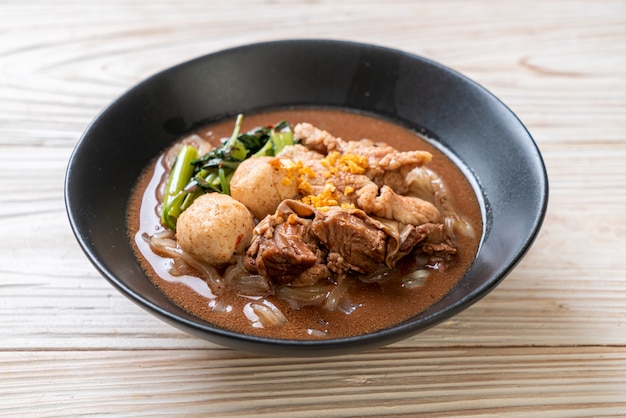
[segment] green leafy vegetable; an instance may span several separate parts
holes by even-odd
[[[288,122],[283,121],[274,126],[267,126],[244,133],[240,133],[243,117],[240,113],[237,118],[233,132],[230,138],[220,146],[210,151],[195,162],[196,172],[194,179],[203,190],[230,194],[230,181],[238,165],[244,160],[253,156],[276,156],[285,146],[294,144],[292,130]]]
[[[186,145],[181,148],[170,174],[164,199],[161,220],[163,225],[175,231],[177,218],[197,197],[206,192],[214,192],[230,194],[230,182],[235,171],[241,162],[250,157],[267,156],[275,156],[286,146],[294,144],[293,132],[289,123],[284,121],[277,124],[258,128],[246,133],[240,133],[244,115],[238,114],[232,135],[220,145],[199,158],[194,147]]]

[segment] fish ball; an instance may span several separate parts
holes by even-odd
[[[265,156],[250,158],[241,163],[233,175],[230,186],[231,196],[242,203],[260,220],[269,214],[273,214],[282,200],[295,198],[298,194],[297,179],[297,173],[291,160]]]
[[[180,246],[184,251],[199,259],[214,265],[222,265],[232,262],[234,254],[242,254],[250,243],[254,226],[254,219],[249,210],[241,203],[227,195],[218,193],[208,193],[198,197],[180,216],[177,221],[176,236]]]

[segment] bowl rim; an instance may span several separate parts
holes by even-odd
[[[292,349],[289,354],[300,355],[299,350],[306,349],[313,349],[321,355],[331,354],[353,346],[366,347],[375,347],[394,342],[443,322],[477,302],[493,290],[517,265],[525,256],[538,235],[546,215],[549,197],[549,181],[544,161],[538,146],[528,130],[515,113],[501,100],[477,82],[457,71],[423,56],[386,46],[345,40],[306,38],[265,41],[236,46],[205,54],[169,67],[155,73],[129,88],[101,110],[85,129],[70,156],[65,177],[64,194],[66,210],[72,230],[84,253],[97,270],[122,294],[143,308],[171,324],[192,334],[207,333],[224,338],[224,342],[240,341],[251,344],[262,351],[271,353],[273,348]],[[151,83],[154,79],[167,76],[195,63],[242,50],[289,44],[322,44],[332,47],[338,45],[359,48],[368,48],[386,51],[419,61],[464,81],[496,101],[507,112],[525,132],[534,157],[540,170],[535,172],[540,188],[540,203],[537,208],[537,212],[532,214],[532,227],[512,261],[500,268],[499,272],[471,291],[458,301],[416,321],[413,317],[392,326],[365,334],[336,338],[313,340],[284,339],[264,337],[236,332],[222,328],[200,319],[192,321],[177,315],[158,305],[134,290],[113,274],[94,252],[92,244],[81,233],[76,217],[79,210],[73,200],[71,186],[72,173],[84,144],[101,117],[133,91]],[[485,238],[485,230],[482,231],[481,246]],[[310,351],[304,350],[304,355],[308,355]],[[224,345],[233,347],[232,343]]]

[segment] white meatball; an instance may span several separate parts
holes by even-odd
[[[230,185],[231,196],[242,203],[260,220],[269,214],[273,214],[282,200],[294,198],[298,195],[297,174],[293,168],[293,162],[275,157],[257,157],[247,159],[241,163],[233,175]]]
[[[242,254],[250,243],[254,226],[254,219],[249,210],[241,203],[227,195],[218,193],[207,193],[197,198],[180,216],[177,221],[176,237],[182,249],[199,259],[214,265],[222,265],[231,262],[234,254]]]

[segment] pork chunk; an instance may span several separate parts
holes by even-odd
[[[420,225],[426,223],[440,222],[441,216],[439,210],[431,203],[415,197],[401,195],[396,193],[390,187],[384,186],[379,190],[376,190],[375,196],[372,188],[362,188],[356,194],[358,197],[358,205],[365,211],[376,216],[397,221],[405,224]]]
[[[304,216],[298,216],[288,204],[292,204],[298,207],[302,206],[293,201],[286,201],[279,206],[276,213],[263,219],[255,229],[253,239],[244,259],[244,264],[247,270],[267,277],[277,284],[288,284],[294,286],[304,286],[313,284],[320,280],[330,276],[330,272],[325,264],[326,254],[323,249],[319,247],[318,242],[311,230],[312,220]]]
[[[428,152],[419,150],[413,151],[399,151],[384,143],[364,139],[357,141],[348,141],[335,137],[326,131],[320,129],[308,123],[299,123],[294,128],[294,137],[306,147],[318,153],[325,154],[334,151],[344,154],[353,154],[367,158],[368,162],[367,176],[379,186],[387,185],[391,187],[398,193],[403,193],[406,186],[400,179],[405,178],[407,173],[415,167],[419,167],[431,161],[433,155]]]
[[[312,223],[312,231],[324,246],[329,250],[330,254],[340,255],[343,264],[334,263],[334,268],[343,271],[353,270],[360,273],[372,273],[377,267],[385,262],[387,244],[385,232],[371,222],[363,212],[357,211],[347,211],[335,208],[325,212],[319,212]]]

